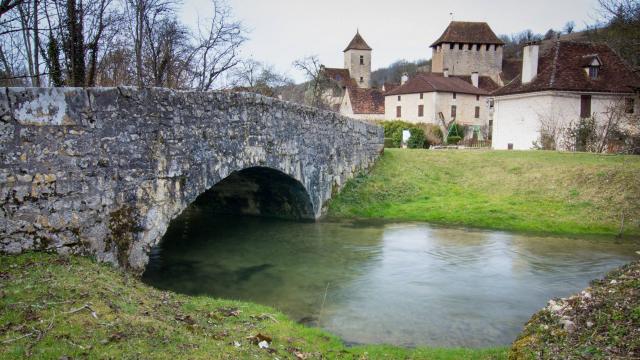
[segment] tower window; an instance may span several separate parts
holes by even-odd
[[[459,50],[463,50],[463,45],[461,42],[459,45]]]
[[[476,95],[476,101],[479,101],[480,99],[480,95]]]
[[[486,51],[489,51],[491,46],[492,45],[488,44],[486,46]]]
[[[455,45],[454,43],[450,43],[450,49],[453,50]]]
[[[468,50],[472,50],[473,48],[473,44],[468,44]]]
[[[363,77],[360,77],[360,81],[361,83],[365,80],[364,79]]]
[[[480,51],[481,47],[481,44],[476,44],[476,51]]]
[[[364,65],[364,56],[361,55],[360,58],[360,65]]]
[[[420,99],[423,99],[423,95],[425,94],[421,93],[420,94]],[[632,100],[633,100],[633,99],[632,98]]]
[[[457,93],[454,92],[453,95],[453,99],[456,99],[457,97]]]
[[[400,100],[401,102],[401,97],[399,94],[397,98],[399,102]]]

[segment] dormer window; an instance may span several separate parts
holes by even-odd
[[[599,77],[599,71],[602,65],[602,62],[597,54],[593,54],[591,55],[587,55],[583,57],[583,65],[586,72],[590,79],[595,80]]]

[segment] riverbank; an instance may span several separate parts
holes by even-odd
[[[36,358],[116,358],[227,359],[249,358],[280,359],[387,359],[403,358],[422,359],[506,359],[507,349],[437,349],[423,348],[409,349],[387,346],[363,346],[347,347],[336,337],[318,329],[305,327],[295,323],[282,314],[271,308],[250,303],[180,295],[152,288],[126,273],[82,257],[67,257],[38,253],[16,256],[0,255],[0,354],[3,359]]]
[[[532,359],[549,358],[558,359],[581,358],[614,359],[636,359],[640,357],[640,260],[607,274],[603,279],[593,281],[590,287],[576,295],[567,298],[550,301],[547,307],[535,314],[527,324],[521,336],[515,341],[509,358],[514,360],[519,359]]]
[[[624,236],[640,236],[640,157],[540,151],[509,151],[463,150],[448,151],[387,149],[369,174],[355,177],[330,204],[328,217],[343,218],[365,218],[418,221],[461,226],[562,235],[589,235],[612,236],[619,234],[622,226]]]

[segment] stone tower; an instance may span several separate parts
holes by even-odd
[[[503,50],[504,43],[495,34],[486,22],[459,22],[455,21],[450,23],[440,38],[431,45],[433,51],[432,72],[442,73],[445,69],[452,75],[471,76],[475,71],[481,76],[488,76],[500,84],[500,73],[502,72]]]
[[[349,70],[351,76],[355,81],[359,88],[369,88],[371,79],[371,60],[372,50],[361,36],[358,31],[352,40],[344,51],[344,68]]]

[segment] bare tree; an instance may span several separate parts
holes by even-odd
[[[0,18],[6,13],[10,11],[17,6],[24,2],[24,0],[1,0],[0,3]]]
[[[216,80],[224,73],[239,64],[241,60],[238,56],[239,49],[246,40],[245,34],[246,32],[241,22],[234,20],[232,16],[231,9],[223,2],[219,0],[212,0],[213,12],[213,17],[209,18],[207,26],[198,26],[198,32],[195,38],[196,45],[191,57],[193,60],[192,79],[192,87],[201,91],[205,91],[209,90],[213,87]]]
[[[331,86],[330,80],[326,78],[322,70],[322,66],[319,59],[316,55],[312,55],[294,61],[293,66],[304,73],[308,82],[307,91],[305,95],[305,103],[308,105],[319,108],[328,108],[328,104],[324,100],[325,91]]]
[[[563,29],[566,34],[570,34],[573,33],[574,30],[576,25],[574,21],[570,21],[565,24],[564,29]]]
[[[247,91],[261,94],[267,96],[274,97],[277,95],[279,88],[292,83],[292,80],[283,75],[276,72],[273,67],[252,59],[248,59],[241,62],[233,71],[231,83],[234,87]]]
[[[600,17],[600,24],[596,25],[589,31],[589,35],[592,41],[602,41],[606,42],[624,58],[628,62],[635,67],[640,66],[640,0],[598,0],[598,10]]]

